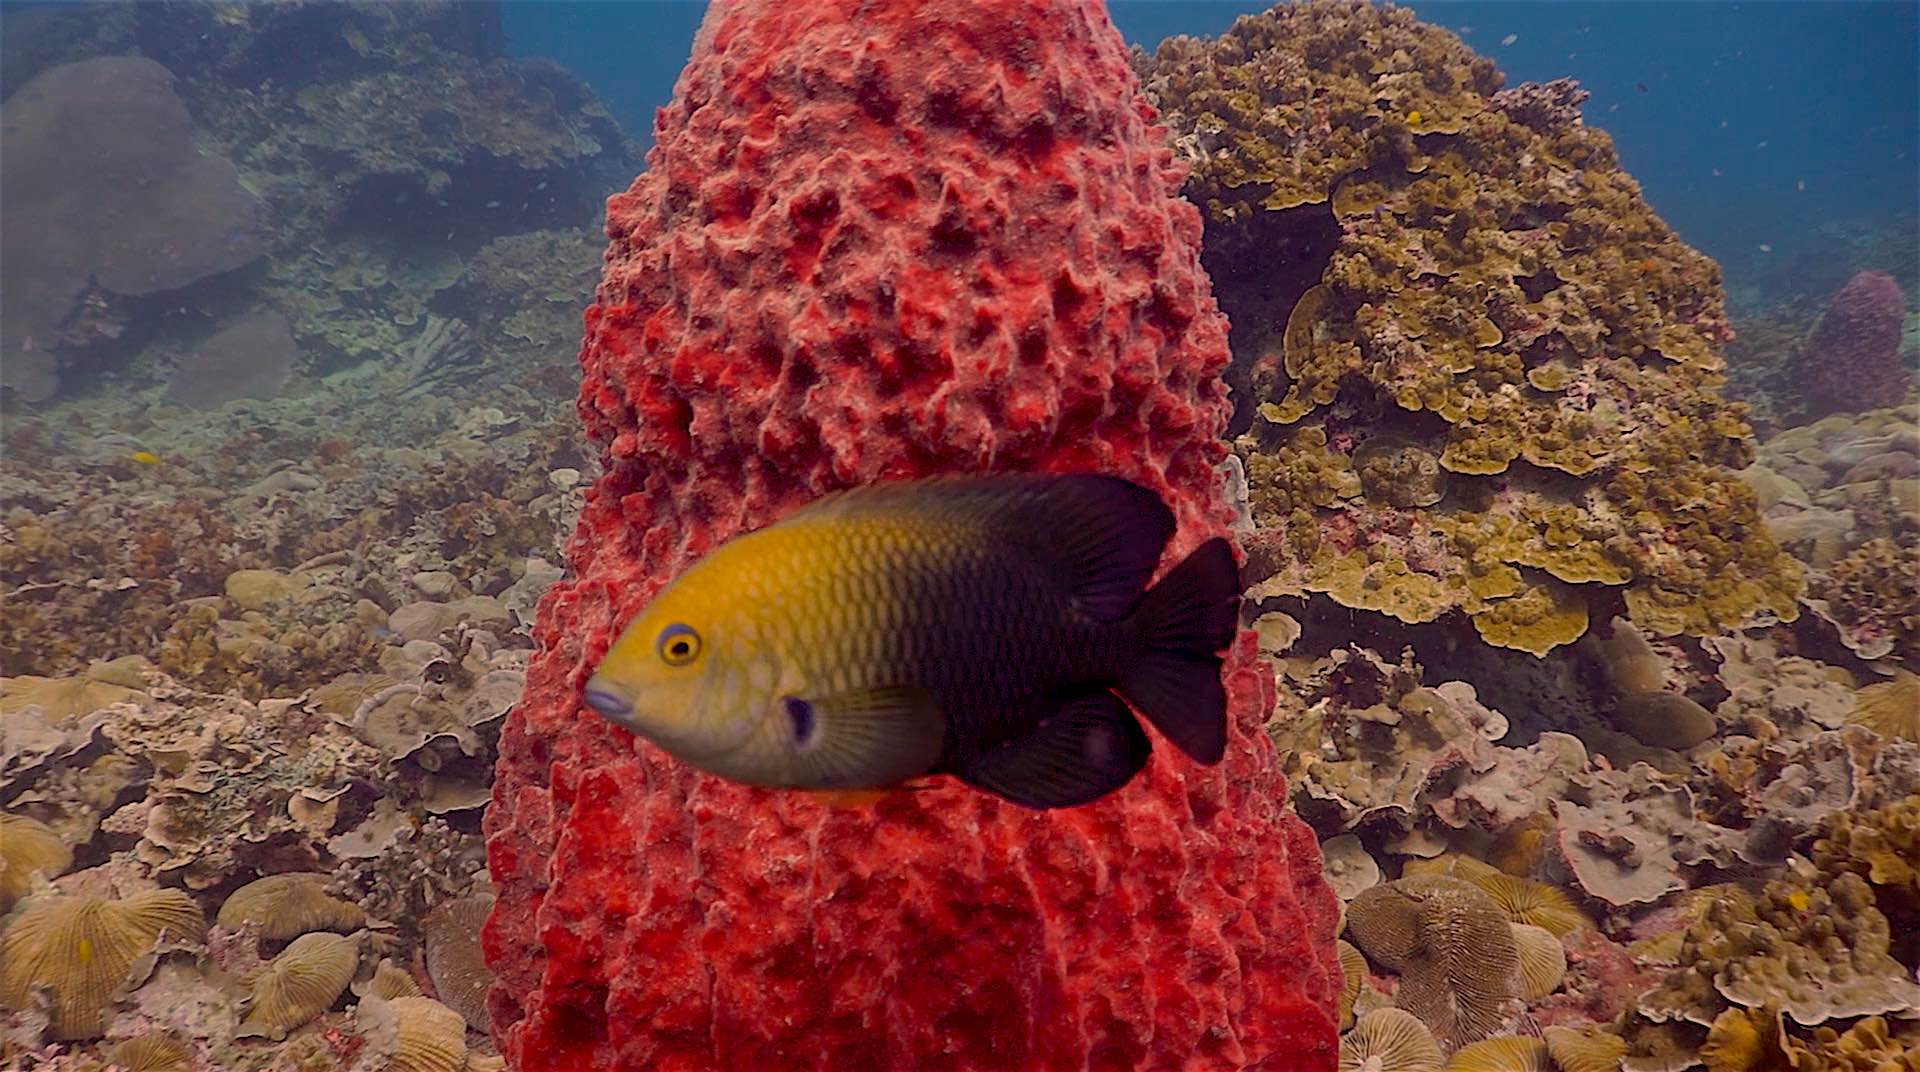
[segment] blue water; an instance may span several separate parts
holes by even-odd
[[[1627,169],[1640,180],[1657,210],[1690,242],[1729,264],[1730,277],[1806,243],[1819,225],[1884,220],[1920,205],[1920,4],[1905,2],[1839,3],[1624,2],[1590,3],[1419,2],[1408,4],[1423,18],[1457,31],[1476,50],[1495,59],[1512,82],[1574,76],[1592,93],[1586,116],[1614,136]],[[653,111],[668,99],[705,5],[695,3],[589,3],[517,1],[505,5],[505,25],[514,51],[554,58],[584,76],[635,135],[650,136]],[[1129,41],[1150,49],[1170,33],[1218,34],[1239,15],[1267,9],[1260,0],[1117,0],[1112,16]]]

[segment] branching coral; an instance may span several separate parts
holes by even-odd
[[[1640,626],[1658,634],[1711,635],[1757,617],[1794,618],[1801,571],[1759,527],[1755,495],[1734,476],[1753,456],[1742,411],[1717,397],[1726,327],[1716,265],[1675,238],[1620,168],[1608,137],[1579,121],[1580,92],[1564,84],[1499,92],[1500,75],[1450,34],[1389,6],[1327,2],[1286,5],[1242,20],[1218,40],[1171,39],[1137,65],[1192,169],[1187,191],[1209,214],[1208,262],[1235,325],[1236,359],[1256,401],[1236,449],[1245,460],[1257,533],[1251,544],[1274,592],[1314,593],[1411,623],[1464,613],[1488,643],[1541,654],[1584,633],[1592,599],[1619,596]]]

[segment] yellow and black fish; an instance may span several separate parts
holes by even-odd
[[[1122,479],[1095,475],[1005,475],[887,484],[840,493],[717,549],[672,583],[627,626],[586,685],[586,704],[698,768],[754,785],[827,791],[893,786],[926,773],[944,773],[1032,808],[1067,807],[1091,801],[1126,784],[1145,765],[1151,744],[1120,695],[1193,760],[1212,765],[1224,752],[1226,719],[1219,653],[1237,632],[1240,581],[1231,549],[1223,539],[1209,539],[1150,590],[1146,587],[1176,526],[1172,513],[1153,491]]]

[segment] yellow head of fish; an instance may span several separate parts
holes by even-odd
[[[880,737],[827,732],[829,722],[844,728],[855,715],[801,698],[820,694],[822,682],[808,680],[790,653],[796,643],[808,643],[810,628],[835,621],[832,594],[817,582],[822,558],[835,550],[808,527],[777,526],[744,536],[714,551],[672,583],[626,627],[586,685],[585,700],[597,711],[696,767],[747,783],[775,787],[829,788],[841,785],[891,784],[924,772],[939,755],[939,733]]]
[[[129,455],[130,460],[142,465],[158,465],[162,459],[155,453],[145,450],[136,450]]]

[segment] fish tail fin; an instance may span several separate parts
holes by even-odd
[[[1231,545],[1217,536],[1201,545],[1142,596],[1131,618],[1144,637],[1145,654],[1122,675],[1117,690],[1168,739],[1196,761],[1211,765],[1224,755],[1226,731],[1226,696],[1221,678],[1222,660],[1217,653],[1231,644],[1238,630],[1241,584]]]

